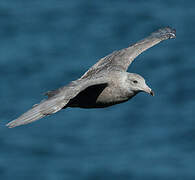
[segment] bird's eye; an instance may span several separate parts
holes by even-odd
[[[139,82],[137,80],[133,80],[133,83],[137,84]]]

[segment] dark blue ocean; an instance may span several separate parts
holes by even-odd
[[[185,180],[195,180],[195,175],[195,27],[195,0],[138,0],[109,1],[73,0],[69,1],[51,0],[0,0],[0,85],[1,104],[0,113],[0,180]],[[139,56],[130,67],[128,71],[141,74],[156,93],[154,97],[141,93],[128,102],[104,109],[87,109],[69,108],[31,124],[12,129],[8,129],[5,124],[16,118],[44,98],[43,93],[67,84],[69,82],[78,78],[99,59],[114,51],[125,47],[143,38],[159,28],[166,26],[170,26],[177,29],[177,38],[173,40],[168,40],[150,49]]]

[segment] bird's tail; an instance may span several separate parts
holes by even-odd
[[[66,103],[65,103],[63,99],[55,98],[48,98],[50,99],[43,100],[40,104],[36,104],[29,110],[16,119],[10,122],[5,126],[9,126],[7,127],[11,128],[22,125],[30,123],[42,118],[48,115],[55,113],[64,107]]]

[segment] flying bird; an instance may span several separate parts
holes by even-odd
[[[69,84],[56,90],[50,91],[45,94],[49,97],[48,98],[35,105],[29,110],[16,119],[8,123],[7,126],[11,128],[33,122],[48,115],[54,114],[62,109],[69,107],[92,108],[102,108],[110,106],[121,103],[127,101],[133,97],[140,92],[145,92],[150,94],[153,96],[154,94],[150,87],[146,83],[143,77],[139,75],[134,73],[130,73],[126,72],[129,66],[133,61],[136,57],[144,51],[161,42],[168,39],[176,38],[176,30],[169,27],[165,27],[158,30],[152,33],[147,37],[128,47],[114,52],[102,58],[78,79],[69,83]]]

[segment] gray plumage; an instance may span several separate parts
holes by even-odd
[[[15,120],[14,120],[6,125],[11,128],[17,126],[27,124],[37,120],[51,114],[55,113],[64,108],[70,107],[91,108],[101,108],[124,102],[128,100],[134,96],[138,93],[143,91],[148,93],[154,95],[153,91],[146,85],[144,78],[137,74],[131,73],[126,72],[129,66],[136,57],[144,51],[153,46],[159,43],[164,40],[174,38],[176,37],[176,31],[170,27],[166,27],[158,30],[154,32],[149,36],[142,40],[132,45],[127,48],[116,51],[101,59],[86,72],[79,80],[73,81],[69,84],[63,87],[56,90],[47,92],[46,94],[48,98],[40,102],[40,104],[36,104],[28,111]]]

